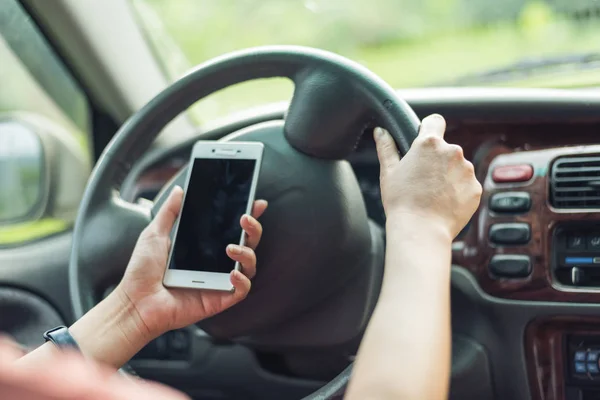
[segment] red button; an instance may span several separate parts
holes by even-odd
[[[499,183],[518,182],[522,182],[527,181],[531,179],[533,175],[533,166],[526,164],[521,164],[519,165],[513,165],[499,166],[495,168],[492,173],[492,177],[493,181]]]

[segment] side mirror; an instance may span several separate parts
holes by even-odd
[[[46,173],[44,154],[42,143],[38,135],[29,127],[13,120],[0,121],[0,223],[4,224],[13,223],[39,218],[43,212],[42,204],[46,202],[44,198],[48,193],[48,177]]]
[[[7,115],[0,115],[0,246],[12,243],[30,240],[66,229],[73,222],[91,170],[90,151],[83,146],[74,133],[38,115],[19,113]]]

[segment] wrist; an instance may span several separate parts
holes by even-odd
[[[386,222],[386,255],[384,280],[378,304],[387,304],[392,307],[397,307],[398,293],[405,293],[400,296],[410,298],[409,302],[430,301],[434,299],[443,299],[450,285],[451,247],[453,238],[447,224],[438,216],[425,216],[407,212],[388,215]]]
[[[389,236],[395,233],[399,233],[408,238],[415,236],[420,237],[425,235],[431,238],[434,238],[450,245],[453,241],[453,237],[450,226],[440,217],[432,215],[426,215],[404,210],[396,210],[387,214],[386,221],[386,234]]]
[[[162,326],[150,325],[147,323],[146,318],[143,317],[142,312],[145,308],[141,306],[144,302],[138,299],[131,297],[126,290],[120,285],[110,294],[119,298],[119,302],[124,305],[123,307],[126,312],[126,321],[123,321],[125,327],[131,331],[137,332],[136,336],[147,343],[167,331]]]
[[[111,294],[72,325],[69,329],[72,335],[78,343],[83,355],[97,362],[109,365],[118,369],[154,338],[159,334],[149,330],[143,323],[134,305],[118,286]]]

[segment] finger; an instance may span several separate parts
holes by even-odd
[[[476,177],[475,173],[475,169],[473,164],[469,161],[465,159],[462,161],[464,162],[466,175],[472,177]]]
[[[254,203],[251,215],[256,219],[260,218],[267,208],[269,203],[265,200],[258,200],[254,202]]]
[[[183,198],[183,191],[180,186],[175,186],[164,203],[160,208],[156,216],[150,224],[154,224],[158,233],[164,235],[169,235],[178,216],[180,211]]]
[[[263,230],[262,226],[259,221],[252,217],[245,214],[241,217],[240,224],[242,228],[246,233],[246,239],[245,244],[252,249],[255,249],[258,245],[260,241],[262,234]]]
[[[454,144],[450,144],[449,146],[448,144],[448,150],[450,154],[454,159],[459,160],[464,160],[464,153],[462,147],[458,145]]]
[[[230,275],[230,280],[235,289],[231,297],[231,305],[235,304],[240,301],[246,298],[251,288],[251,283],[250,279],[239,271],[233,270]]]
[[[434,136],[436,137],[443,138],[445,133],[446,125],[445,119],[441,115],[437,114],[433,114],[428,116],[422,120],[419,132],[419,136],[422,137]]]
[[[226,251],[228,255],[231,259],[240,263],[242,267],[241,272],[250,279],[254,277],[256,273],[256,257],[255,253],[252,249],[248,247],[231,244],[232,245],[227,246]]]
[[[390,134],[385,130],[381,128],[377,127],[374,131],[374,136],[379,162],[382,169],[383,170],[392,166],[396,163],[399,162],[400,158],[396,144],[394,140]]]

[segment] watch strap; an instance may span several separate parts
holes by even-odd
[[[59,348],[64,349],[71,349],[79,351],[79,346],[76,341],[70,333],[66,326],[60,326],[49,330],[45,332],[43,336],[46,342],[50,341]]]

